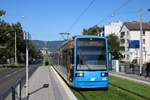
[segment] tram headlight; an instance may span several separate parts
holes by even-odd
[[[84,73],[77,73],[76,72],[75,77],[84,77]]]
[[[101,75],[101,77],[108,77],[108,73],[106,72],[102,72]]]

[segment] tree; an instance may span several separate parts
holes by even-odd
[[[0,50],[0,61],[5,58],[5,60],[2,61],[6,61],[6,59],[10,59],[14,59],[15,45],[15,34],[16,32],[17,44],[17,54],[18,62],[23,63],[25,60],[25,44],[26,46],[25,42],[26,43],[23,37],[24,33],[23,34],[23,30],[21,26],[21,22],[20,24],[19,22],[11,24],[4,21],[0,21],[0,44],[1,46],[5,46],[5,48],[1,49]],[[31,58],[36,57],[36,55],[38,55],[37,49],[31,42],[29,45],[29,58],[33,59]]]
[[[0,47],[6,47],[4,48],[0,48],[0,64],[3,61],[5,61],[5,62],[2,63],[6,63],[6,60],[7,59],[14,59],[15,45],[15,34],[16,32],[17,46],[16,44],[17,48],[17,54],[18,62],[24,62],[25,60],[25,47],[26,43],[23,37],[24,33],[20,22],[15,23],[11,23],[5,22],[6,21],[0,19]],[[31,43],[29,43],[29,58],[31,58],[31,59],[37,56],[39,52],[38,51],[36,47]],[[6,14],[7,13],[3,10],[0,10],[0,17]]]
[[[97,36],[98,34],[102,32],[102,28],[96,25],[87,29],[83,29],[83,30],[82,34],[85,35],[93,35]]]
[[[0,59],[4,56],[8,59],[14,58],[14,51],[15,53],[14,49],[15,45],[14,47],[15,43],[15,33],[16,31],[17,45],[17,54],[19,61],[20,59],[20,54],[24,54],[25,52],[25,44],[23,38],[23,33],[21,25],[19,22],[15,24],[10,24],[6,22],[2,21],[0,23],[0,38],[1,42],[0,40],[0,45],[2,45],[6,47],[6,49],[1,49],[0,55]]]
[[[38,50],[36,46],[31,42],[29,44],[29,55],[30,59],[35,58],[38,56]]]
[[[0,16],[2,16],[6,14],[7,13],[3,10],[0,10]]]
[[[107,36],[108,42],[108,47],[109,51],[113,57],[113,59],[121,59],[123,57],[120,51],[120,41],[117,35],[113,34],[111,34]]]

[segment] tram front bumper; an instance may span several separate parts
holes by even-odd
[[[74,83],[74,87],[77,88],[108,88],[108,84],[109,86],[108,81],[77,81],[75,82]]]

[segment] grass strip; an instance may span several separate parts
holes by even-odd
[[[114,87],[110,85],[109,88],[110,89],[106,91],[102,90],[87,90],[81,91],[80,89],[76,90],[72,89],[73,92],[78,99],[79,100],[100,100],[98,99],[103,100],[111,100],[109,99],[114,100],[143,100],[143,98],[140,98],[140,97],[128,92],[118,88]],[[138,83],[130,80],[119,78],[114,76],[110,76],[110,83],[112,83],[120,87],[127,89],[131,91],[142,95],[148,97],[150,97],[150,86],[145,84]]]
[[[139,100],[143,99],[134,95],[130,94],[129,93],[124,91],[111,86],[110,86],[109,90],[106,91],[102,90],[95,90],[89,91],[91,90],[84,91],[76,90],[72,89],[73,92],[78,99],[79,100]]]
[[[110,83],[114,84],[118,86],[129,90],[130,91],[140,94],[146,97],[150,98],[150,85],[149,85],[138,83],[134,81],[129,80],[120,78],[114,76],[110,76]]]

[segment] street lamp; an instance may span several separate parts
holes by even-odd
[[[29,54],[28,46],[29,38],[29,33],[25,32],[24,31],[26,45],[26,64],[25,62],[26,68],[26,83],[25,81],[26,85],[25,83],[26,91],[26,96],[28,99],[29,88],[28,90],[29,86],[29,56],[28,58]],[[21,16],[22,19],[25,19],[25,16]]]
[[[63,38],[65,40],[68,40],[70,33],[65,32],[63,33],[59,33]],[[66,35],[66,39],[65,38]]]
[[[28,72],[29,68],[28,70],[29,63],[28,58],[29,53],[28,50],[28,45],[29,33],[26,33],[25,31],[25,35],[26,47],[26,65],[25,63],[26,67],[26,97],[28,97],[28,90],[29,84],[28,86],[29,82],[29,74],[28,76],[29,73]]]
[[[16,30],[15,32],[15,66],[17,63],[17,47],[16,46],[17,42],[16,35]]]
[[[15,33],[15,66],[17,63],[17,41],[16,30]],[[26,16],[21,16],[22,19],[26,18],[24,17]]]

